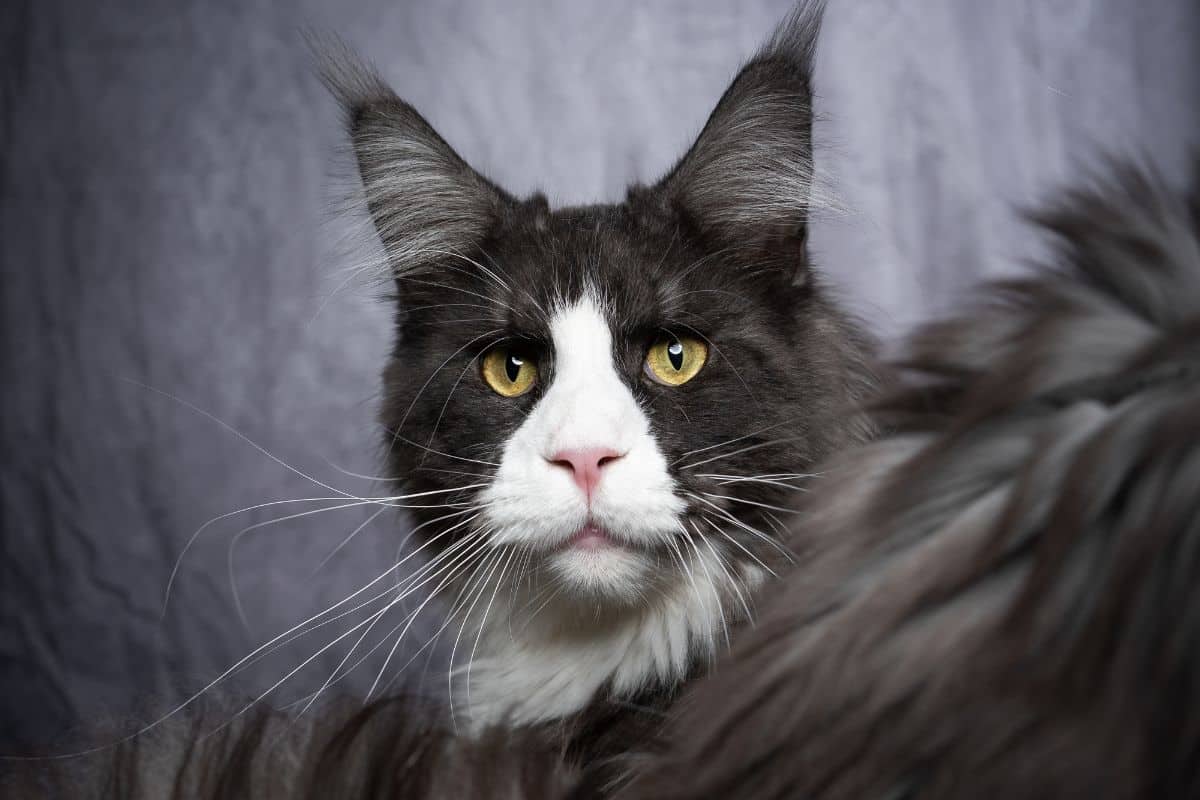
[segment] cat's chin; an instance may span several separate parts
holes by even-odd
[[[560,582],[564,591],[588,602],[603,601],[624,605],[636,603],[644,596],[646,583],[650,575],[652,565],[646,555],[628,546],[616,542],[600,533],[590,532],[584,529],[550,557],[548,565]]]

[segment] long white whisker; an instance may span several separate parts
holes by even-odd
[[[278,523],[326,512],[373,504],[373,499],[357,502],[347,503],[327,508],[301,512],[253,524],[242,529],[232,538],[227,553],[227,572],[236,611],[244,628],[250,629],[244,612],[236,582],[235,573],[236,550],[242,538],[250,532]],[[476,509],[467,504],[447,504],[425,505],[402,504],[389,502],[380,504],[387,508],[460,508],[459,514],[468,513]]]
[[[346,509],[369,504],[362,502],[352,502],[330,507],[293,514],[256,523],[241,529],[231,540],[227,552],[226,563],[228,579],[237,615],[244,629],[249,630],[249,624],[244,611],[236,581],[235,570],[236,550],[241,538],[252,531],[276,524],[316,514]]]
[[[706,515],[702,514],[701,518],[717,532],[737,547],[761,567],[774,577],[778,577],[775,571],[768,566],[744,546]]]
[[[433,646],[440,638],[442,634],[457,618],[457,613],[466,602],[468,590],[474,590],[474,586],[469,580],[464,583],[446,615],[445,621],[421,648],[414,652],[412,656],[397,670],[397,674],[386,683],[382,691],[386,693],[392,685],[424,650]],[[423,683],[425,674],[423,670],[422,677]],[[478,588],[482,591],[482,583]],[[428,668],[428,659],[425,667]]]
[[[452,574],[446,580],[457,573],[458,569],[452,569],[458,558],[455,554],[461,555],[475,544],[480,542],[478,529],[463,537],[422,567],[405,581],[409,588],[397,595],[398,587],[390,587],[383,592],[352,610],[319,624],[305,634],[356,610],[385,595],[396,594],[392,601],[388,602],[391,607],[447,570],[451,570]],[[407,615],[373,647],[340,675],[336,675],[343,665],[338,667],[322,689],[289,704],[284,708],[291,708],[314,698],[328,686],[339,682],[350,674],[364,662],[398,630],[408,622],[415,619],[424,607],[424,602],[420,607]],[[432,599],[444,584],[445,580],[427,596],[426,600]],[[430,578],[417,584],[415,582],[428,574]],[[429,575],[432,570],[436,570],[436,574]]]
[[[409,620],[395,640],[384,662],[366,695],[366,701],[372,697],[393,656],[413,623],[422,611],[440,592],[443,587],[468,569],[476,568],[479,555],[487,552],[487,533],[476,531],[478,538],[474,539],[475,544],[452,562],[457,565],[451,573],[446,575],[434,590],[430,592],[418,607],[410,616]],[[390,638],[395,629],[384,639]]]
[[[490,467],[499,467],[498,463],[446,453],[437,450],[420,444],[400,435],[398,432],[393,432],[393,443],[396,441],[401,441],[414,447],[448,458],[482,465]]]
[[[751,527],[731,514],[726,510],[706,499],[693,493],[687,493],[690,497],[710,507],[731,523],[772,545],[790,561],[794,563],[794,555],[775,540],[758,530]]]
[[[454,662],[458,646],[462,635],[469,621],[470,617],[494,571],[499,564],[505,548],[498,548],[485,564],[489,564],[487,574],[482,577],[479,582],[481,589],[465,613],[460,627],[451,650],[448,673],[449,708],[452,725],[457,729],[454,707],[453,682],[455,671]]]
[[[312,575],[315,576],[331,560],[359,533],[372,523],[388,509],[380,508],[357,526],[345,537],[324,557],[313,571]]]
[[[708,537],[702,536],[697,530],[697,534],[712,553],[717,562],[717,565],[727,577],[732,588],[745,612],[747,620],[753,620],[753,615],[743,594],[740,587],[740,581],[732,574],[726,561],[719,553]]]
[[[381,617],[379,615],[375,620],[363,633],[350,649],[325,682],[312,697],[304,707],[300,713],[305,713],[312,704],[316,701],[326,688],[338,678],[338,674],[353,655],[357,648],[370,632]],[[409,587],[405,592],[395,598],[388,606],[389,609],[397,604],[410,594],[433,580],[437,573],[435,573],[420,583]],[[394,629],[386,635],[359,660],[355,665],[355,667],[379,649],[383,643],[389,640],[391,633],[395,632],[396,628],[392,628]],[[425,605],[423,602],[420,607],[405,618],[410,626]],[[448,569],[452,566],[453,560],[450,563],[443,565],[439,572],[443,570]],[[350,674],[354,669],[353,667],[344,674]],[[389,654],[389,660],[392,652],[394,653],[395,648],[394,645],[392,650]],[[401,633],[401,637],[397,639],[397,644],[403,636]],[[430,598],[436,594],[436,592],[430,594]],[[383,669],[386,669],[387,663],[385,662]],[[371,693],[368,693],[368,699]],[[480,535],[480,539],[484,538]]]
[[[468,341],[452,353],[434,370],[430,374],[411,401],[395,428],[394,435],[398,437],[413,409],[424,392],[442,369],[461,353],[478,341],[501,332],[500,329],[492,329],[475,337]],[[391,453],[390,447],[387,456]]]
[[[687,451],[683,453],[671,463],[673,465],[683,460],[689,456],[708,451],[713,449],[745,440],[782,426],[789,423],[792,420],[784,420],[737,437],[719,442],[718,443]]]
[[[727,648],[730,644],[730,639],[728,627],[725,617],[725,612],[717,586],[711,574],[706,565],[702,554],[699,549],[699,546],[689,534],[686,538],[696,552],[697,560],[698,564],[705,574],[708,584],[712,588],[715,595],[725,641]],[[699,539],[704,537],[696,528],[696,534]]]
[[[427,448],[432,444],[448,407],[451,398],[466,374],[477,362],[478,356],[471,359],[459,374],[447,395],[443,403],[436,420],[431,429],[429,437],[426,443]],[[484,346],[485,350],[502,341],[503,337],[496,339]]]
[[[724,495],[707,492],[699,492],[705,496],[715,499],[728,501],[784,513],[789,514],[793,514],[798,513],[797,509],[764,503],[734,496]]]
[[[277,505],[310,502],[325,502],[345,499],[340,497],[331,497],[299,498],[265,502],[242,508],[222,514],[207,521],[203,524],[190,536],[180,554],[176,560],[169,575],[166,587],[161,617],[165,618],[171,592],[183,559],[200,535],[211,526],[240,514]]]
[[[465,678],[465,685],[466,705],[469,711],[471,707],[470,695],[471,691],[471,670],[484,628],[497,594],[510,564],[518,552],[516,548],[512,548],[496,579],[492,594],[482,616],[472,649],[468,656]]]
[[[796,441],[802,439],[802,437],[785,437],[778,439],[770,440],[741,448],[731,452],[717,455],[680,467],[680,470],[689,470],[701,465],[715,461],[731,457],[766,447],[780,444],[791,441]]]
[[[266,502],[253,505],[222,514],[209,520],[199,527],[188,539],[172,567],[164,595],[163,617],[165,617],[171,591],[184,558],[199,536],[212,525],[240,514],[277,505],[306,502],[323,502],[350,499],[361,502],[386,504],[393,501],[404,500],[485,486],[487,484],[481,483],[458,488],[433,490],[411,494],[383,497],[360,497],[340,491],[336,497],[324,497],[289,499]]]

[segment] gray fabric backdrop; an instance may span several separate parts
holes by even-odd
[[[655,177],[685,148],[733,72],[786,11],[788,0],[632,2],[280,0],[8,0],[0,13],[0,304],[2,558],[0,562],[0,741],[43,743],[83,717],[162,711],[264,639],[356,588],[393,555],[405,521],[383,514],[318,571],[316,566],[369,512],[353,508],[284,522],[243,536],[234,561],[246,625],[234,607],[227,571],[227,550],[240,528],[301,508],[261,509],[211,526],[185,558],[166,613],[162,609],[167,577],[188,536],[210,518],[264,501],[329,495],[281,463],[340,488],[369,493],[371,483],[344,473],[376,471],[375,380],[388,344],[387,313],[375,287],[350,272],[362,251],[339,244],[356,229],[328,212],[342,190],[329,178],[339,139],[334,109],[312,74],[300,27],[337,31],[373,61],[470,161],[517,193],[542,188],[559,203],[618,198],[627,181]],[[832,0],[819,60],[820,163],[848,210],[816,220],[812,237],[822,263],[852,303],[887,338],[953,302],[977,278],[1014,271],[1038,246],[1013,211],[1092,164],[1101,150],[1136,151],[1176,176],[1200,127],[1200,4],[1193,0]],[[322,636],[265,664],[240,688],[259,686],[332,637]],[[327,672],[343,650],[335,647],[316,663]]]

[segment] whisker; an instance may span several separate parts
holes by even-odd
[[[695,541],[689,534],[686,539],[696,553],[697,563],[704,573],[707,580],[707,585],[713,588],[716,593],[716,585],[704,561],[702,554],[699,549],[699,545]],[[723,633],[727,648],[730,644],[730,637],[723,606],[718,592],[716,596],[717,607],[720,616]],[[698,593],[697,598],[701,605],[703,605],[703,601]],[[703,538],[697,529],[697,536]]]
[[[761,567],[774,577],[778,577],[777,573],[756,556],[754,554],[706,515],[702,514],[701,518],[717,532],[741,550]]]
[[[524,626],[517,631],[521,634],[530,623],[561,593],[564,587],[563,583],[554,583],[544,589],[538,596],[539,599],[546,591],[550,591],[549,596],[528,616],[524,622]]]
[[[799,480],[803,478],[769,478],[757,476],[731,476],[707,473],[695,473],[696,477],[707,478],[722,486],[736,484],[748,483],[748,484],[768,486],[781,489],[806,493],[810,491],[807,487],[794,485],[787,480]]]
[[[683,453],[671,463],[673,465],[689,456],[741,441],[753,437],[782,426],[792,421],[790,420],[785,420],[776,423],[740,436],[710,445],[687,451]]]
[[[467,551],[462,559],[456,559],[457,565],[452,572],[446,575],[410,616],[407,623],[396,638],[376,677],[367,693],[364,702],[368,701],[373,695],[395,652],[420,613],[433,599],[439,595],[442,588],[468,570],[475,571],[482,554],[488,552],[487,533],[480,533],[474,547]],[[397,625],[385,638],[389,638],[401,626]]]
[[[217,424],[243,441],[265,456],[294,474],[322,488],[339,495],[354,497],[351,494],[323,482],[289,464],[251,439],[236,428],[223,420],[191,403],[171,393],[130,378],[122,377],[122,380],[170,399]]]
[[[397,431],[393,437],[393,443],[398,440],[415,447],[443,457],[482,465],[490,467],[499,467],[499,463],[476,459],[445,453],[420,444],[400,435]]]
[[[702,536],[697,529],[698,535],[712,553],[717,562],[717,566],[719,566],[727,578],[745,612],[747,620],[753,620],[753,615],[745,598],[741,591],[740,583],[730,570],[728,565],[725,560],[719,553],[708,537]]]
[[[457,619],[457,615],[466,602],[468,589],[474,593],[475,586],[468,581],[460,590],[446,615],[443,623],[427,642],[412,655],[383,688],[383,692],[386,692],[420,654],[439,640],[443,632]],[[427,657],[425,670],[429,669],[429,661]],[[423,683],[425,678],[425,671],[423,670],[421,682]],[[478,589],[482,592],[483,586],[479,585]]]
[[[788,514],[793,514],[798,513],[798,509],[784,507],[760,502],[734,496],[729,496],[706,492],[699,492],[706,497],[734,502],[770,510],[777,511]]]
[[[160,618],[165,618],[168,606],[170,594],[183,560],[189,550],[200,535],[211,526],[240,514],[277,505],[311,502],[326,502],[345,499],[342,497],[317,497],[313,498],[302,498],[279,500],[261,503],[224,513],[205,522],[190,536],[180,554],[176,560],[169,575],[164,596],[163,607]]]
[[[786,557],[789,561],[794,563],[795,559],[794,555],[775,540],[735,517],[726,510],[706,499],[693,493],[687,493],[690,497],[710,507],[725,519],[742,529],[770,544]]]
[[[415,621],[427,602],[437,595],[444,583],[460,572],[455,563],[475,545],[481,543],[481,537],[477,537],[478,529],[464,537],[428,563],[407,579],[408,587],[402,594],[393,599],[399,602],[416,590],[425,585],[447,570],[452,571],[434,590],[427,595],[426,600],[414,611],[408,614],[368,652],[336,678],[332,676],[323,689],[344,679],[375,652],[399,629],[407,622]],[[284,707],[291,708],[314,698],[316,694],[309,694]],[[380,596],[395,593],[396,588],[388,588]],[[428,579],[418,584],[413,584],[417,579],[428,575]],[[397,645],[407,631],[407,626],[397,641]],[[342,665],[333,671],[335,676]],[[436,574],[429,575],[432,570],[436,570]],[[467,565],[460,563],[460,568]]]
[[[445,558],[459,548],[470,534],[452,545],[419,568],[414,573],[350,609],[309,627],[305,626],[352,598],[388,574],[387,571],[370,584],[352,595],[266,643],[248,656],[243,664],[236,664],[230,671],[230,675],[253,664],[280,648],[322,627],[345,617],[367,606],[383,597],[401,592],[432,570]],[[443,536],[472,521],[468,519],[459,522],[435,536],[397,563],[393,569],[397,568]],[[460,514],[449,514],[413,528],[414,532],[425,526]],[[406,590],[398,599],[402,600],[408,595]]]
[[[704,464],[734,456],[766,447],[803,439],[803,437],[785,437],[783,438],[770,440],[745,447],[730,452],[707,458],[697,462],[680,467],[680,470],[688,470]]]
[[[394,436],[398,438],[409,416],[415,407],[417,402],[434,379],[451,361],[478,341],[501,332],[501,329],[496,328],[483,333],[468,341],[452,353],[434,370],[430,374],[418,391],[406,409],[395,429]],[[386,456],[391,454],[390,446]],[[396,443],[394,438],[392,444]]]
[[[427,447],[432,444],[448,407],[451,398],[469,369],[477,362],[478,356],[471,359],[459,374],[447,395],[444,401],[433,426],[426,444]],[[485,350],[504,340],[502,336],[485,345]]]
[[[499,565],[501,556],[506,548],[497,548],[494,555],[486,561],[488,572],[479,580],[480,590],[465,613],[460,627],[451,650],[447,680],[449,709],[452,725],[457,729],[454,707],[453,681],[455,674],[454,662],[458,646],[461,640],[462,635],[469,623],[470,616],[486,588],[487,583],[494,571]]]
[[[279,523],[322,513],[373,504],[374,499],[358,502],[348,503],[326,508],[297,513],[256,523],[243,528],[232,538],[227,553],[227,572],[236,612],[244,628],[248,630],[249,626],[240,597],[235,575],[236,550],[242,538],[251,532]],[[406,504],[387,502],[382,504],[381,512],[389,507],[396,508],[461,508],[460,513],[468,513],[475,509],[471,505],[458,503],[429,505],[425,504]],[[377,517],[377,513],[369,519]],[[354,533],[361,529],[361,525]],[[440,490],[434,493],[443,493]]]
[[[509,566],[518,551],[514,548],[510,548],[510,553],[503,565],[499,574],[496,579],[491,598],[486,606],[477,631],[474,644],[468,656],[465,678],[466,696],[466,705],[469,713],[471,706],[470,694],[471,690],[471,669],[490,612]]]
[[[382,646],[401,625],[394,628],[356,662],[356,664],[339,677],[338,674],[349,660],[358,647],[381,617],[380,615],[363,633],[347,653],[322,686],[299,713],[303,714],[319,697],[322,692],[332,684],[346,675],[351,674],[356,667],[368,658]],[[388,658],[381,669],[381,675],[395,651],[396,647],[426,604],[438,593],[435,589],[417,610],[407,615],[401,622],[405,627],[389,654]],[[458,557],[448,563],[441,566],[438,571],[418,584],[410,586],[404,593],[396,598],[388,606],[389,610],[404,598],[434,579],[438,573],[451,569]],[[486,537],[481,534],[473,535],[469,534],[462,541],[482,542]],[[468,546],[459,554],[459,558],[472,549]],[[372,692],[378,681],[378,677],[372,687]],[[368,692],[367,699],[372,695]]]
[[[511,306],[495,298],[460,287],[449,284],[420,279],[413,276],[400,276],[401,279],[407,282],[455,291],[476,297],[503,308],[516,315],[520,313]]]
[[[359,533],[372,523],[388,509],[380,508],[356,527],[331,550],[319,563],[309,577],[314,577]]]

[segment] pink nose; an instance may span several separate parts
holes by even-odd
[[[569,469],[575,482],[584,491],[590,503],[592,495],[602,476],[602,469],[608,464],[622,457],[624,455],[609,448],[596,448],[566,449],[557,452],[547,459],[550,463]]]

